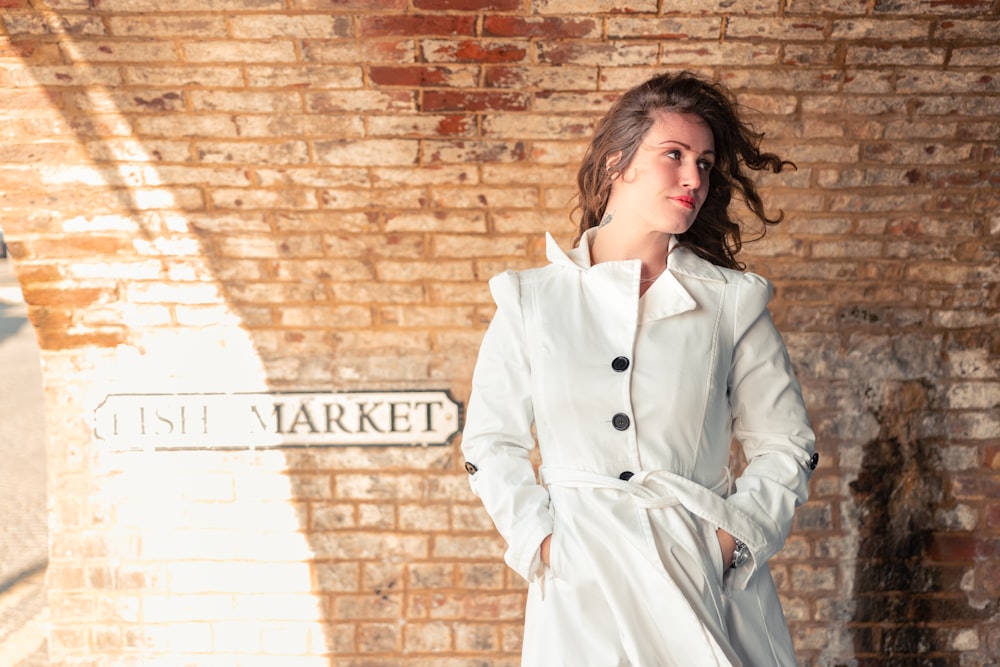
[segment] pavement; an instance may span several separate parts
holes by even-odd
[[[48,664],[46,637],[48,614],[45,586],[45,571],[47,560],[46,461],[42,383],[39,351],[34,331],[26,317],[26,308],[9,258],[0,258],[0,667],[41,667]]]

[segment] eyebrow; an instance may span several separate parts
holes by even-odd
[[[668,143],[676,144],[688,150],[692,150],[691,146],[679,141],[671,139],[667,139],[656,145],[661,146]],[[702,155],[715,155],[715,151],[711,149],[701,152]]]

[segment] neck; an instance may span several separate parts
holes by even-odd
[[[610,261],[618,261],[639,259],[642,264],[642,279],[654,278],[664,271],[672,235],[658,232],[635,235],[624,234],[620,229],[617,233],[609,226],[601,228],[593,235],[590,247],[591,260],[593,264]]]

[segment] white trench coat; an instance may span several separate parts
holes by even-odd
[[[706,667],[711,665],[780,666],[796,664],[792,644],[767,561],[783,546],[796,506],[805,501],[809,477],[815,465],[813,432],[783,343],[766,308],[771,292],[769,283],[757,275],[719,268],[681,247],[669,254],[667,271],[639,298],[640,261],[590,262],[589,231],[576,248],[565,254],[548,235],[548,266],[525,271],[500,273],[489,282],[498,309],[483,340],[474,375],[462,445],[472,486],[507,543],[506,562],[529,582],[522,667]],[[720,526],[747,544],[752,557],[742,568],[725,571],[715,528]],[[728,472],[732,438],[742,445],[748,464],[735,483]],[[542,566],[538,547],[551,532],[550,566]],[[529,458],[536,436],[541,455],[540,482]]]

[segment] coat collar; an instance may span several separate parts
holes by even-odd
[[[726,282],[720,269],[684,247],[675,249],[677,242],[676,237],[671,237],[667,269],[639,300],[641,322],[664,318],[697,308],[697,303],[678,278],[683,276],[716,282]],[[546,232],[546,256],[552,264],[591,274],[595,268],[590,255],[590,244],[596,228],[586,230],[578,246],[564,253],[550,234]],[[630,279],[633,297],[638,299],[638,284],[641,268],[639,260],[629,260],[621,262],[607,263],[617,265],[622,270],[613,272],[616,277]]]
[[[726,282],[720,269],[711,263],[699,257],[687,248],[675,248],[678,242],[676,237],[672,236],[670,242],[667,268],[671,273],[688,275],[699,279]],[[597,228],[591,228],[584,233],[578,245],[568,251],[564,252],[550,233],[546,233],[546,256],[549,261],[555,264],[586,271],[593,267],[590,252],[590,244]]]

